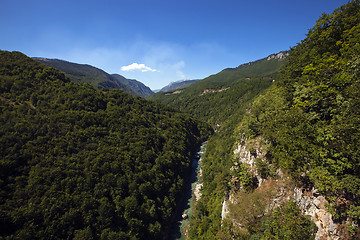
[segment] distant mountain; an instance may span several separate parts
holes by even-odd
[[[163,92],[172,91],[179,89],[183,89],[189,86],[195,82],[199,80],[197,79],[195,80],[182,80],[174,82],[169,83],[169,84],[161,89],[159,90]]]
[[[142,83],[136,80],[132,79],[128,79],[118,74],[111,74],[112,78],[118,81],[123,83],[127,86],[134,90],[137,94],[137,95],[145,97],[150,96],[153,92],[151,89]]]
[[[138,81],[129,79],[117,74],[109,74],[102,70],[87,64],[79,64],[57,59],[37,58],[32,58],[48,66],[53,67],[65,73],[66,76],[70,78],[71,81],[75,82],[84,83],[88,83],[97,88],[120,89],[125,91],[134,96],[138,96],[147,97],[153,93],[150,88]]]

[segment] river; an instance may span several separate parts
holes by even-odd
[[[196,186],[200,184],[199,174],[203,155],[205,151],[206,145],[205,141],[200,147],[198,152],[193,156],[192,163],[191,173],[190,178],[185,181],[184,194],[181,199],[179,203],[175,218],[177,220],[173,224],[172,230],[173,229],[170,239],[173,240],[185,240],[189,228],[190,220],[192,213],[192,209],[193,205],[196,200],[196,197],[194,193]]]

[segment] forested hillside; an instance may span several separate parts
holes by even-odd
[[[301,43],[291,49],[290,53],[278,72],[280,64],[271,68],[251,68],[260,63],[267,64],[271,62],[261,61],[246,65],[236,69],[227,70],[194,84],[182,92],[170,94],[156,94],[153,99],[179,108],[207,121],[217,128],[218,132],[208,140],[207,150],[203,163],[203,196],[198,202],[191,222],[190,239],[314,239],[317,228],[309,218],[305,218],[299,208],[292,200],[294,188],[323,197],[329,203],[324,207],[331,215],[330,220],[338,227],[327,234],[333,234],[334,239],[359,239],[360,209],[360,132],[358,127],[360,123],[360,40],[360,1],[352,1],[336,10],[331,14],[323,14]],[[273,195],[274,187],[281,183],[285,185],[281,187],[287,200],[272,210],[268,207],[274,199]],[[254,171],[251,171],[249,165],[240,161],[235,153],[239,146],[254,159]],[[230,195],[232,204],[230,219],[222,221],[222,211],[223,203]],[[266,184],[260,188],[254,175],[255,171]],[[234,74],[240,70],[242,74]]]
[[[111,89],[120,89],[134,96],[138,96],[147,97],[153,93],[150,88],[138,81],[126,78],[118,74],[109,74],[102,70],[89,65],[83,64],[78,64],[57,59],[37,58],[33,58],[36,60],[41,62],[46,65],[57,69],[65,73],[66,76],[72,81],[78,83],[87,83],[98,89],[104,88]]]
[[[236,115],[242,115],[246,107],[246,103],[260,92],[270,86],[272,82],[276,79],[276,73],[280,67],[284,62],[284,58],[273,57],[275,58],[265,58],[258,61],[242,65],[233,69],[226,69],[217,74],[208,77],[194,83],[182,91],[165,92],[161,92],[151,95],[149,99],[155,101],[177,108],[182,111],[187,112],[194,116],[211,123],[214,127],[222,125],[226,121],[232,119],[236,119]]]
[[[90,86],[71,82],[60,72],[31,59],[21,53],[0,51],[0,120],[1,124],[0,195],[0,239],[160,239],[167,232],[168,223],[176,206],[176,200],[182,188],[184,178],[188,171],[192,153],[198,145],[210,132],[210,127],[186,115],[172,109],[149,102],[139,97],[135,98],[120,90],[97,90]]]

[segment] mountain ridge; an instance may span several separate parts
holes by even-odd
[[[201,79],[196,79],[192,80],[181,80],[173,82],[171,82],[167,85],[164,87],[160,89],[160,91],[167,92],[167,91],[171,91],[188,87],[189,86],[193,83],[200,80]]]
[[[82,64],[70,62],[65,60],[57,59],[53,59],[38,57],[34,57],[32,58],[48,66],[53,67],[65,73],[66,76],[70,78],[71,81],[76,82],[88,83],[98,89],[104,88],[113,89],[120,89],[125,91],[134,96],[148,97],[153,93],[149,87],[138,81],[133,79],[128,79],[118,74],[110,74],[99,68],[92,66],[88,64]]]
[[[288,51],[282,51],[278,53],[269,55],[256,61],[240,65],[239,67],[231,69],[225,69],[215,74],[209,76],[192,84],[186,88],[181,90],[173,90],[169,92],[158,92],[151,95],[148,99],[177,108],[210,123],[213,127],[218,128],[232,114],[234,114],[234,109],[237,109],[239,104],[243,105],[264,89],[272,85],[273,81],[277,79],[277,73],[282,65],[286,62],[286,56],[288,56]],[[239,115],[243,114],[239,112]]]
[[[239,65],[238,67],[232,68],[226,68],[223,70],[221,71],[226,71],[237,70],[245,67],[250,66],[264,60],[266,60],[268,61],[272,59],[277,59],[281,60],[285,59],[290,55],[290,51],[288,50],[284,51],[281,51],[277,53],[271,54],[266,57],[253,61]]]

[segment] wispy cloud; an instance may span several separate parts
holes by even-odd
[[[153,69],[149,67],[144,64],[133,63],[131,64],[130,65],[121,67],[121,70],[124,71],[133,71],[150,72],[148,71],[155,72],[159,72],[157,71],[159,70]]]
[[[78,46],[71,46],[67,51],[57,52],[41,52],[32,55],[43,57],[58,58],[72,62],[91,65],[101,69],[111,74],[118,73],[129,79],[137,79],[153,89],[161,88],[166,85],[171,81],[175,81],[192,78],[201,78],[221,69],[222,66],[214,66],[208,61],[222,55],[222,48],[214,43],[200,43],[189,45],[184,45],[168,42],[155,42],[140,38],[131,42],[127,42],[117,45],[106,47],[102,46],[98,47]],[[211,67],[212,70],[204,73],[204,67]]]

